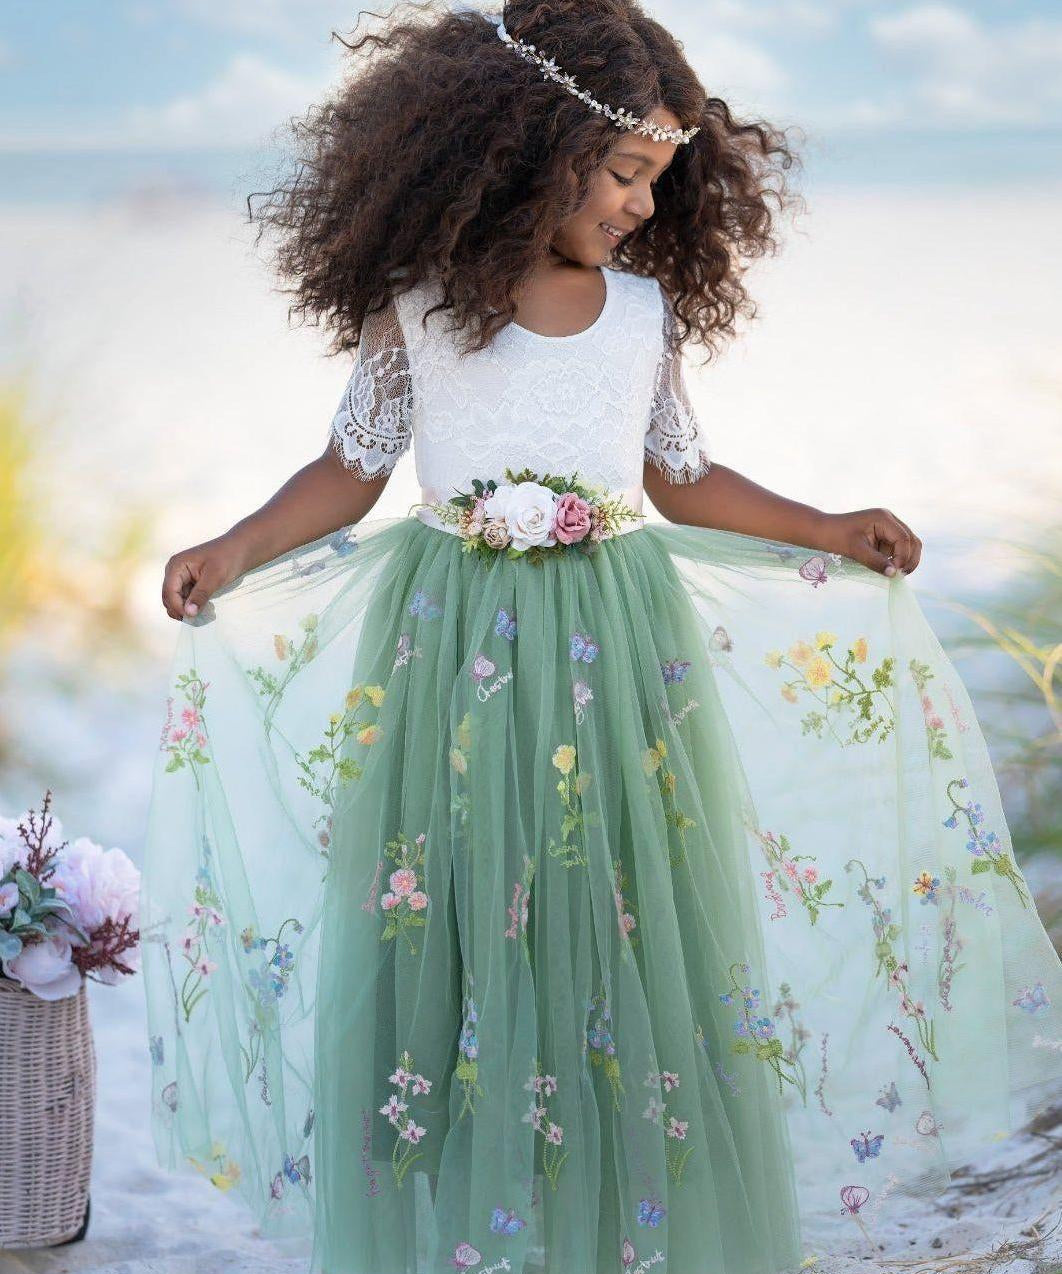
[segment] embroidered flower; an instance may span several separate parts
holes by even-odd
[[[555,750],[552,757],[552,764],[564,775],[569,774],[576,761],[576,748],[572,745],[559,745]]]
[[[830,683],[832,679],[832,672],[829,662],[821,656],[817,656],[808,662],[804,670],[805,679],[810,687],[821,688]]]
[[[409,868],[401,868],[391,873],[389,880],[392,892],[400,897],[407,897],[415,891],[417,882],[417,873]]]
[[[853,644],[851,648],[854,660],[861,663],[866,662],[868,655],[868,643],[866,637],[859,637]]]

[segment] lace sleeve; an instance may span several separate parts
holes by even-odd
[[[392,298],[383,309],[367,314],[364,320],[354,366],[331,425],[330,443],[343,464],[362,480],[371,480],[390,472],[411,443],[413,404],[410,364],[399,318]]]
[[[651,403],[644,450],[645,459],[659,469],[670,483],[693,483],[708,473],[711,465],[705,440],[701,435],[699,423],[687,393],[679,350],[673,344],[674,320],[672,308],[666,296],[661,292],[663,307],[663,343]]]

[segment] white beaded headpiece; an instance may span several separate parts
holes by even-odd
[[[554,60],[537,51],[535,45],[512,36],[506,30],[502,17],[494,14],[482,14],[496,25],[498,37],[522,57],[538,66],[543,78],[553,80],[592,109],[603,114],[618,127],[643,134],[657,140],[671,141],[677,144],[687,144],[700,129],[696,126],[686,129],[674,129],[656,124],[622,108],[613,108],[594,99],[587,91],[580,88],[572,76],[561,71]]]

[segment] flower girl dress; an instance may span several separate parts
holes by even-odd
[[[156,1148],[161,1165],[194,1167],[247,1201],[265,1235],[288,1240],[326,1274],[533,1274],[774,1274],[831,1245],[868,1244],[883,1221],[949,1184],[951,1171],[1062,1096],[1061,969],[1013,853],[983,735],[966,692],[902,575],[889,579],[843,556],[713,529],[638,521],[644,457],[677,483],[698,478],[712,463],[670,340],[674,317],[657,282],[607,268],[605,309],[584,332],[551,338],[509,323],[486,350],[462,355],[427,282],[370,316],[329,437],[348,467],[365,478],[391,469],[412,443],[424,501],[410,517],[366,520],[246,572],[179,630],[152,793],[142,900]],[[553,543],[541,505],[584,482],[608,516]],[[495,483],[492,545],[473,505]]]

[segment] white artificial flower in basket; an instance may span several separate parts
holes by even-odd
[[[112,984],[138,971],[140,952],[138,922],[139,872],[120,848],[107,850],[85,837],[62,842],[60,821],[50,814],[50,790],[40,807],[13,819],[0,816],[0,1124],[5,1130],[6,1151],[0,1158],[0,1249],[52,1246],[83,1238],[88,1224],[97,1062],[88,1009],[86,979]]]

